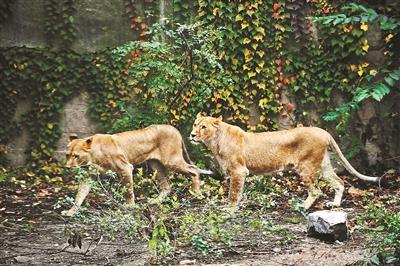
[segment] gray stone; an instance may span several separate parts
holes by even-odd
[[[309,214],[307,224],[307,229],[308,235],[317,237],[323,240],[330,241],[337,241],[335,240],[344,241],[347,237],[347,213],[340,211],[321,210]]]

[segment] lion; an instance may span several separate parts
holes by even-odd
[[[127,204],[131,205],[135,204],[135,200],[133,188],[133,175],[132,177],[133,166],[146,162],[153,170],[157,171],[156,178],[161,189],[161,193],[157,199],[161,201],[170,191],[170,187],[167,176],[168,169],[191,176],[192,180],[192,190],[196,193],[200,193],[200,174],[210,175],[212,177],[218,177],[215,173],[211,171],[200,169],[192,163],[185,146],[181,135],[177,129],[169,125],[152,125],[142,129],[113,134],[97,134],[86,138],[80,139],[75,135],[70,136],[70,141],[67,147],[67,157],[66,168],[93,165],[101,173],[111,170],[117,173],[123,185],[126,189],[124,196]],[[78,190],[73,207],[69,210],[62,213],[62,215],[69,216],[73,216],[88,194],[90,190],[89,182],[85,181],[81,181],[79,185]]]
[[[317,184],[319,176],[322,172],[322,177],[330,184],[335,191],[334,201],[327,204],[335,208],[340,206],[344,190],[344,182],[335,173],[331,163],[328,148],[332,149],[337,155],[347,170],[352,174],[365,181],[378,182],[380,178],[363,175],[357,172],[345,158],[333,137],[326,131],[317,127],[299,127],[287,130],[271,132],[252,133],[246,132],[237,126],[223,122],[221,117],[217,118],[203,115],[199,112],[194,123],[190,138],[193,143],[203,143],[212,152],[223,171],[230,178],[229,201],[231,206],[237,208],[242,196],[245,177],[251,173],[256,174],[265,174],[283,170],[287,167],[293,167],[307,187],[308,196],[303,205],[308,210],[322,193]]]

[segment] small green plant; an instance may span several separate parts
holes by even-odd
[[[193,247],[195,247],[196,251],[197,251],[203,255],[207,255],[210,249],[210,247],[207,241],[200,235],[195,234],[195,235],[192,236],[191,241]]]
[[[271,177],[261,176],[256,176],[248,180],[249,184],[245,188],[245,194],[248,200],[253,204],[260,205],[263,209],[267,209],[272,207],[276,205],[275,201],[279,194],[281,187],[276,187]]]
[[[361,226],[364,231],[368,232],[368,245],[371,251],[372,255],[367,262],[373,265],[394,265],[400,262],[400,212],[391,211],[383,206],[371,204],[366,207],[366,212],[357,218],[357,221]]]
[[[165,257],[167,255],[172,251],[172,247],[170,242],[169,233],[165,224],[163,218],[158,218],[158,219],[155,223],[151,234],[151,238],[148,243],[149,250],[150,250],[155,258]]]

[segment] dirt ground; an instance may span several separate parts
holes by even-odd
[[[54,210],[54,203],[67,194],[74,193],[61,187],[50,187],[44,183],[37,186],[16,187],[0,186],[0,265],[148,265],[151,261],[148,253],[147,242],[138,239],[122,240],[108,239],[89,227],[82,239],[82,248],[69,246],[65,230],[68,225],[69,221],[60,215],[60,210]],[[348,214],[351,233],[349,238],[345,242],[327,243],[315,238],[307,236],[305,222],[296,223],[288,222],[288,217],[295,218],[301,214],[278,208],[270,213],[266,213],[263,218],[287,229],[288,233],[284,236],[278,234],[256,235],[252,231],[242,234],[235,238],[229,246],[214,247],[212,254],[219,254],[214,256],[201,256],[191,247],[175,247],[173,254],[165,259],[161,264],[177,265],[326,265],[354,265],[367,255],[365,244],[366,237],[354,225],[355,216],[362,211],[362,206],[355,201],[347,191],[343,203],[344,209]]]

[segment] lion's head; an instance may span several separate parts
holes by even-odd
[[[212,117],[208,116],[203,116],[200,112],[197,116],[195,121],[193,125],[192,131],[190,135],[190,139],[193,143],[197,143],[201,142],[204,143],[206,142],[213,137],[218,129],[219,126],[222,121],[222,117],[221,116],[217,118]]]
[[[66,166],[67,168],[71,168],[75,166],[83,166],[91,163],[91,158],[90,151],[91,147],[92,139],[91,137],[83,139],[79,139],[76,135],[71,135],[69,144],[67,146],[67,153],[66,155],[67,159]]]

